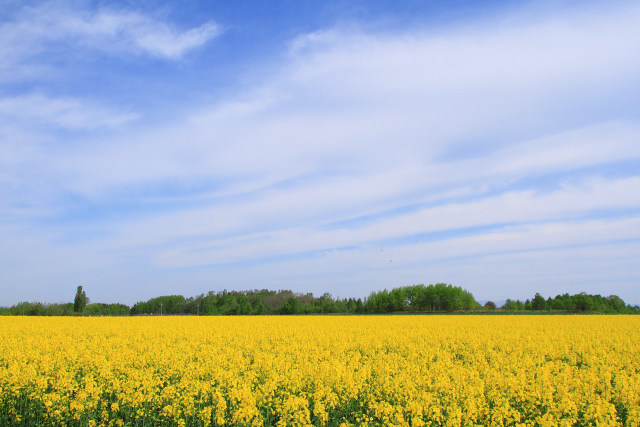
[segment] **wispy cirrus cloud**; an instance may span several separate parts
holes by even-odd
[[[238,82],[232,96],[194,107],[170,123],[85,137],[80,131],[95,123],[111,130],[130,115],[99,108],[83,110],[74,98],[50,98],[43,95],[11,96],[0,113],[28,123],[47,123],[70,130],[71,143],[51,150],[41,140],[27,137],[29,150],[15,144],[5,152],[13,167],[5,177],[16,189],[4,199],[7,213],[30,206],[39,218],[24,214],[5,234],[14,238],[25,232],[25,255],[33,246],[59,277],[70,277],[74,271],[131,281],[152,277],[171,293],[178,282],[186,294],[210,289],[211,274],[230,287],[285,287],[359,297],[373,288],[428,281],[449,281],[468,288],[480,297],[530,297],[532,292],[567,288],[606,293],[605,270],[620,284],[622,297],[640,299],[631,285],[638,270],[630,261],[639,244],[640,179],[640,118],[638,112],[640,61],[638,57],[640,8],[629,2],[550,11],[525,21],[526,10],[448,28],[406,28],[400,31],[374,33],[363,30],[324,29],[292,40],[290,50],[265,72],[256,64],[257,83]],[[147,19],[131,13],[97,11],[39,26],[69,36],[86,35],[83,48],[101,49],[105,40],[115,41],[117,50],[176,59],[213,34],[203,27],[177,34],[171,27],[145,30]],[[66,257],[87,258],[86,270],[64,265],[54,248]],[[545,265],[549,268],[546,283],[535,282]],[[49,196],[42,197],[43,181],[51,182]],[[27,257],[11,253],[16,265]],[[508,282],[524,284],[517,291]]]
[[[125,54],[146,55],[168,60],[178,60],[191,51],[202,46],[222,33],[222,27],[211,20],[193,28],[180,29],[173,24],[133,10],[104,8],[96,10],[68,5],[62,2],[47,2],[36,5],[21,7],[0,23],[0,55],[4,58],[0,66],[0,81],[19,81],[23,79],[50,73],[56,62],[56,56],[63,56],[81,50],[117,55]]]
[[[20,122],[28,127],[38,125],[45,128],[62,129],[77,131],[116,127],[136,119],[137,114],[118,111],[100,106],[94,101],[89,101],[71,97],[60,97],[54,98],[38,93],[31,93],[9,97],[0,97],[0,120],[13,123]]]
[[[201,46],[220,34],[222,30],[220,26],[212,22],[207,22],[197,27],[181,31],[170,24],[136,12],[104,9],[93,13],[69,14],[62,14],[56,13],[37,22],[41,27],[37,33],[52,33],[51,39],[72,39],[74,43],[99,50],[143,53],[167,59],[178,59],[188,52]]]

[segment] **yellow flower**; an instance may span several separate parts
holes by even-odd
[[[23,408],[41,408],[42,425],[77,424],[96,414],[87,424],[123,425],[128,424],[189,423],[229,425],[366,425],[597,425],[640,425],[640,365],[640,316],[316,316],[306,317],[50,318],[0,317],[0,407],[9,422],[21,423],[27,418]]]

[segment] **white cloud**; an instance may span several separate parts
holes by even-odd
[[[136,12],[108,10],[99,10],[95,13],[73,14],[55,14],[53,19],[49,18],[43,24],[53,29],[54,33],[60,38],[69,36],[75,38],[75,43],[84,44],[96,49],[105,50],[138,50],[152,55],[169,59],[178,59],[186,53],[206,43],[220,34],[221,30],[220,26],[212,22],[205,23],[200,26],[183,31],[179,31],[167,22],[162,22]]]
[[[374,221],[334,229],[322,226],[286,225],[300,223],[322,209],[323,199],[308,207],[311,197],[298,200],[294,194],[286,202],[277,197],[260,202],[221,209],[210,209],[145,219],[144,223],[134,223],[123,229],[119,241],[132,243],[138,237],[137,245],[155,244],[171,248],[160,255],[158,265],[186,266],[220,264],[347,247],[390,246],[408,246],[413,249],[412,240],[421,241],[426,233],[450,232],[444,238],[448,252],[442,250],[442,244],[426,258],[460,256],[472,248],[469,237],[458,238],[459,231],[477,227],[497,227],[498,234],[490,233],[484,238],[503,243],[509,244],[500,251],[538,248],[541,244],[534,236],[544,236],[545,245],[553,246],[593,242],[606,239],[640,238],[637,221],[618,220],[605,222],[616,229],[617,233],[596,233],[597,227],[581,218],[600,210],[640,210],[640,177],[612,181],[598,180],[579,188],[566,188],[548,193],[536,194],[530,191],[514,192],[463,203],[452,203],[422,209],[416,212],[388,215]],[[475,246],[472,253],[478,255],[497,251],[484,240]],[[553,230],[554,221],[566,230],[555,234],[560,241],[552,242],[546,230]],[[179,237],[197,239],[194,245],[185,239],[177,248],[171,243]],[[567,237],[572,224],[582,224],[579,233]],[[532,236],[521,236],[512,229],[518,224]],[[296,201],[309,210],[301,214],[295,208]],[[258,233],[248,231],[260,225],[264,228]],[[484,235],[481,229],[471,233]],[[282,217],[282,222],[276,222],[279,213]],[[407,242],[393,242],[398,239],[407,239]]]
[[[411,29],[399,35],[323,31],[293,41],[289,61],[255,87],[240,88],[237,97],[194,112],[189,119],[154,128],[88,138],[85,144],[71,144],[71,148],[51,150],[35,141],[26,149],[15,144],[0,148],[13,172],[0,178],[20,185],[35,206],[63,208],[65,197],[77,198],[95,210],[123,203],[123,194],[134,200],[131,213],[92,217],[46,229],[40,251],[53,253],[60,244],[65,258],[92,257],[90,270],[121,270],[122,281],[131,269],[126,258],[136,259],[135,278],[163,276],[160,272],[183,270],[187,280],[207,281],[189,267],[213,265],[217,275],[241,287],[277,285],[335,292],[354,282],[352,296],[378,287],[428,281],[454,282],[482,292],[483,286],[508,291],[508,281],[524,283],[536,292],[534,280],[558,274],[571,287],[587,276],[603,280],[606,267],[619,266],[610,276],[628,286],[636,273],[629,260],[638,245],[627,240],[639,238],[640,178],[635,168],[640,160],[640,124],[637,114],[640,33],[636,31],[640,8],[632,4],[545,15],[525,23],[517,20],[436,32]],[[91,48],[121,50],[176,59],[215,36],[219,30],[213,23],[182,32],[138,14],[113,10],[33,20],[37,44],[68,37]],[[72,130],[114,126],[130,117],[74,98],[51,98],[36,94],[0,99],[0,115]],[[48,267],[63,276],[77,268],[51,256]],[[165,183],[197,187],[201,179],[207,184],[190,193],[163,191]],[[52,182],[51,198],[41,198],[42,181]],[[422,233],[438,234],[439,238],[421,241]],[[580,262],[580,257],[594,261],[601,255],[602,264]],[[558,256],[568,257],[567,266],[551,258]],[[163,277],[168,290],[177,283]],[[291,261],[289,256],[314,253]],[[40,34],[52,28],[54,36]]]
[[[218,35],[221,32],[220,27],[212,23],[207,23],[198,27],[179,33],[166,26],[158,28],[153,27],[145,31],[137,31],[133,38],[139,47],[155,55],[170,58],[179,58],[187,52],[204,44],[211,39]]]
[[[76,162],[91,169],[78,171],[86,188],[81,192],[100,192],[101,188],[168,177],[181,178],[208,175],[225,182],[226,186],[258,189],[275,182],[324,171],[362,177],[387,173],[402,164],[422,170],[416,178],[440,183],[441,176],[478,177],[473,168],[484,167],[484,173],[516,178],[532,174],[597,164],[607,158],[614,161],[638,155],[637,144],[629,143],[637,137],[638,123],[623,110],[640,95],[635,83],[640,72],[640,61],[635,53],[640,37],[634,30],[640,10],[634,5],[586,14],[557,16],[516,26],[486,27],[440,35],[416,31],[398,36],[373,36],[334,33],[317,51],[311,42],[265,84],[240,91],[237,98],[193,115],[190,121],[175,124],[117,143],[110,142],[94,152],[82,152]],[[110,174],[102,168],[115,163],[120,164],[119,175]],[[516,160],[508,151],[514,145],[521,158]],[[520,144],[531,141],[527,150]],[[144,165],[136,160],[144,155]]]
[[[189,52],[202,46],[219,35],[223,31],[219,25],[210,21],[193,28],[178,29],[175,25],[135,11],[110,9],[106,8],[94,11],[76,7],[68,7],[55,2],[23,7],[11,17],[0,23],[0,54],[3,58],[0,68],[0,80],[19,81],[36,75],[41,76],[55,67],[50,63],[52,58],[39,54],[45,54],[54,46],[64,46],[64,52],[80,47],[111,54],[145,54],[171,60],[179,59]]]
[[[138,115],[127,112],[118,112],[98,105],[94,102],[71,97],[52,98],[38,93],[32,93],[10,97],[0,97],[0,121],[13,122],[21,122],[29,126],[35,125],[72,130],[86,130],[115,127],[135,119]]]

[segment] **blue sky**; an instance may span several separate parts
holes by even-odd
[[[418,283],[447,282],[470,290],[478,300],[531,297],[536,291],[548,297],[565,292],[616,294],[631,303],[640,304],[640,6],[635,2],[522,2],[508,1],[394,2],[204,1],[127,3],[76,1],[28,2],[0,0],[0,306],[35,300],[50,302],[70,301],[79,284],[93,301],[133,303],[163,294],[197,295],[210,290],[269,288],[360,298],[374,290]]]

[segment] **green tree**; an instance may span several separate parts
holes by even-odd
[[[88,299],[85,292],[82,290],[82,286],[78,286],[74,301],[74,312],[78,313],[83,312],[88,302]]]
[[[200,314],[209,315],[218,315],[218,297],[213,291],[209,291],[206,296],[202,299],[201,306]]]
[[[467,310],[477,309],[481,307],[475,300],[472,294],[464,289],[443,283],[438,283],[434,285],[425,286],[421,284],[417,285],[395,288],[390,291],[384,290],[371,293],[364,303],[364,311],[372,313],[408,311],[444,311]]]
[[[519,310],[524,310],[525,308],[525,304],[519,300],[515,300],[507,299],[505,303],[502,307],[502,309],[506,310],[510,310],[514,311]]]
[[[622,313],[626,311],[626,306],[624,301],[619,297],[615,295],[611,295],[605,298],[606,304],[608,307],[610,311],[617,313]]]
[[[265,313],[265,307],[263,301],[260,299],[255,299],[252,305],[252,310],[253,314],[261,315]]]
[[[496,304],[492,301],[487,301],[484,305],[484,309],[493,310],[497,309],[496,308]]]
[[[297,314],[299,310],[299,303],[297,299],[293,297],[290,297],[281,308],[281,313],[284,314]]]
[[[534,310],[547,310],[548,308],[548,304],[546,300],[538,293],[536,293],[532,301],[531,302],[531,309]]]

